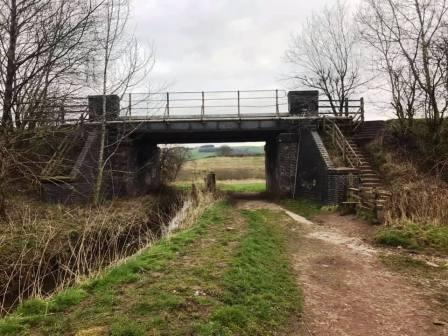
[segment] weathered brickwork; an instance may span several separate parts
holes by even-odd
[[[105,153],[105,166],[101,197],[109,199],[115,197],[140,195],[160,187],[160,173],[159,158],[160,150],[155,143],[149,143],[132,136],[133,129],[124,127],[118,132],[115,127],[108,127],[107,131]],[[42,196],[45,201],[56,203],[86,203],[92,200],[99,169],[100,135],[99,126],[92,126],[86,131],[86,136],[81,138],[84,144],[75,162],[70,176],[53,178],[42,182]],[[95,119],[96,114],[101,108],[101,96],[96,96],[89,100],[90,118]],[[117,97],[113,96],[107,101],[108,107],[112,110],[111,116],[118,115]]]
[[[314,200],[323,204],[339,204],[347,200],[347,187],[358,185],[358,172],[352,169],[344,168],[335,168],[319,135],[311,126],[299,129],[296,133],[285,133],[272,140],[267,142],[265,149],[266,157],[266,173],[268,190],[278,195],[290,197],[302,197]]]

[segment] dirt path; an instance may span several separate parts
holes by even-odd
[[[299,285],[303,289],[305,298],[304,313],[291,335],[357,335],[361,336],[378,335],[420,336],[429,335],[448,335],[448,317],[445,310],[439,307],[433,300],[425,288],[417,287],[403,275],[388,270],[379,259],[380,251],[363,240],[373,228],[352,217],[333,214],[320,215],[311,222],[293,214],[287,213],[296,220],[297,225],[290,228],[295,238],[292,245],[294,266],[297,272]],[[245,208],[265,208],[281,210],[278,206],[262,201],[245,201],[238,205]]]

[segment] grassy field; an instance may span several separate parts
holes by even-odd
[[[232,180],[255,179],[265,179],[265,160],[263,156],[247,156],[245,157],[214,157],[201,159],[187,162],[181,170],[178,176],[178,181],[191,181],[201,179],[209,172],[215,172],[217,180]]]
[[[287,252],[287,231],[285,226],[277,223],[291,221],[285,214],[264,210],[237,210],[225,202],[220,202],[206,211],[196,225],[156,244],[108,271],[99,277],[48,299],[35,299],[25,302],[15,313],[0,321],[0,335],[167,335],[276,335],[288,328],[288,320],[300,312],[302,305],[301,293],[297,287]]]

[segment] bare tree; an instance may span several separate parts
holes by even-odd
[[[433,141],[437,143],[440,139],[441,128],[448,106],[448,95],[446,82],[447,74],[447,68],[444,62],[444,52],[441,52],[440,46],[447,33],[447,28],[446,24],[448,8],[448,0],[385,0],[379,1],[365,0],[363,22],[369,22],[366,26],[374,35],[380,26],[382,43],[387,43],[393,51],[396,65],[389,67],[395,69],[389,72],[395,73],[397,67],[404,67],[405,71],[410,73],[412,78],[410,81],[411,91],[414,87],[421,92],[418,101],[423,111],[430,131],[433,136]],[[391,87],[394,88],[394,83],[391,79]],[[391,57],[386,55],[390,62]]]
[[[0,48],[1,52],[0,61],[0,89],[2,104],[2,124],[7,127],[28,128],[33,127],[35,122],[47,116],[43,116],[42,103],[48,99],[66,95],[75,88],[79,88],[79,78],[88,55],[91,50],[92,44],[87,38],[87,33],[92,26],[92,15],[98,7],[89,1],[77,0],[62,0],[58,1],[46,0],[0,0]]]
[[[98,85],[102,88],[103,102],[101,119],[100,144],[98,166],[98,173],[93,196],[93,200],[96,205],[101,201],[101,192],[104,176],[104,171],[107,163],[111,156],[106,157],[106,147],[118,144],[110,144],[106,145],[107,125],[107,113],[106,94],[117,94],[121,96],[129,89],[139,84],[142,80],[146,79],[154,63],[154,57],[152,52],[145,54],[135,37],[128,33],[128,22],[130,9],[128,0],[105,0],[96,16],[97,24],[94,35],[95,39],[98,43],[98,53],[93,60],[94,64],[91,83],[94,87]],[[102,73],[98,73],[96,69],[100,69]]]
[[[182,167],[186,162],[188,158],[189,152],[188,148],[184,147],[174,146],[166,146],[161,148],[160,159],[159,157],[161,179],[163,183],[175,181]]]
[[[374,51],[373,55],[373,71],[380,73],[379,80],[385,79],[388,84],[386,87],[381,86],[382,90],[389,92],[391,96],[391,104],[394,109],[394,113],[398,120],[398,130],[401,135],[406,135],[412,129],[414,118],[417,113],[420,93],[417,87],[417,81],[407,63],[403,58],[399,46],[395,42],[391,32],[381,18],[385,16],[377,1],[366,0],[367,6],[363,6],[358,14],[358,20],[360,24],[361,40]],[[412,54],[414,62],[417,54],[415,50]]]
[[[335,115],[343,113],[344,100],[350,97],[363,83],[361,78],[360,61],[359,36],[349,6],[343,0],[338,0],[335,5],[323,9],[320,13],[312,15],[302,27],[301,32],[293,36],[290,47],[286,52],[286,60],[296,66],[298,71],[290,78],[296,81],[299,85],[320,90],[325,94]]]

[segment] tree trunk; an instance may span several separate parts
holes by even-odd
[[[15,64],[16,56],[17,34],[17,7],[16,0],[11,0],[10,15],[10,22],[8,34],[9,36],[9,43],[7,55],[7,65],[4,91],[3,112],[2,121],[4,126],[8,127],[12,127],[12,110],[14,90],[14,83],[16,71],[16,62]]]

